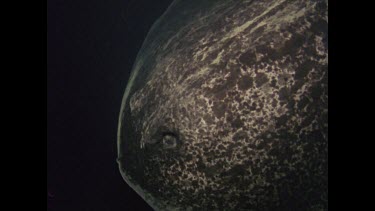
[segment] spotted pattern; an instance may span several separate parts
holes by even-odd
[[[138,56],[125,92],[120,118],[118,141],[120,170],[125,180],[156,210],[327,210],[328,132],[328,34],[327,2],[298,0],[232,1],[226,0],[197,3],[178,0],[173,2],[164,15],[154,24],[147,37]]]

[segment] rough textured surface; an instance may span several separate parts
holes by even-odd
[[[156,210],[327,210],[328,151],[328,22],[326,1],[280,0],[246,1],[212,0],[200,1],[196,0],[188,1],[177,0],[173,2],[166,12],[152,27],[139,53],[123,99],[119,123],[118,147],[120,170],[126,182],[131,186]]]

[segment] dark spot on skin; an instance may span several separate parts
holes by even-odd
[[[189,153],[186,157],[187,162],[188,161],[192,160],[192,155],[190,154]]]
[[[262,119],[258,119],[255,121],[257,125],[263,125],[264,124],[264,120]],[[257,108],[257,110],[258,110],[258,109]]]
[[[233,140],[236,141],[243,139],[246,139],[248,136],[246,132],[244,131],[240,131],[236,133],[233,135]]]
[[[219,146],[218,144],[218,149],[223,150],[225,150],[225,148],[221,143]]]
[[[314,119],[314,115],[310,114],[311,115],[307,115],[305,119],[302,121],[300,126],[302,127],[302,128],[307,126],[311,124],[311,123]]]
[[[244,91],[245,90],[246,90],[253,86],[253,78],[249,76],[244,76],[239,80],[238,87],[239,89]]]
[[[256,37],[258,34],[258,37],[260,33],[261,34],[267,26],[267,23],[266,25],[259,27],[253,32]]]
[[[323,19],[318,19],[320,20],[316,21],[313,23],[312,24],[310,29],[312,30],[310,31],[317,32],[319,34],[324,33],[322,34],[327,34],[328,30],[328,23]]]
[[[225,98],[227,94],[227,90],[230,90],[235,86],[237,81],[236,81],[238,76],[236,74],[232,73],[228,76],[228,78],[223,81],[219,84],[216,85],[209,91],[212,92],[217,99],[222,100]]]
[[[300,110],[304,109],[307,104],[308,106],[309,100],[307,97],[303,97],[297,104],[298,109]]]
[[[303,44],[305,40],[305,36],[297,33],[295,33],[290,40],[286,41],[284,46],[281,50],[281,51],[283,54],[284,55],[289,55],[295,53]]]
[[[188,87],[189,91],[191,89],[199,89],[202,85],[204,83],[204,79],[203,78],[199,78],[201,79],[198,79],[191,83]]]
[[[319,57],[321,56],[317,54],[316,49],[316,44],[312,44],[307,46],[303,49],[306,55],[317,56],[315,57]],[[309,32],[307,32],[307,42],[311,43],[315,43],[315,36],[313,36],[313,33]]]
[[[226,83],[225,84],[228,89],[229,90],[233,88],[237,83],[238,77],[239,77],[239,73],[233,72],[231,71],[229,75],[226,80]]]
[[[328,37],[325,33],[323,36],[322,34],[323,38],[322,41],[326,50],[328,47]]]
[[[187,111],[185,107],[182,107],[180,111],[183,117],[184,116],[188,116],[188,115]]]
[[[272,79],[270,86],[275,88],[276,86],[276,80],[274,79]]]
[[[291,92],[295,93],[296,92],[303,86],[305,82],[302,80],[297,80],[294,84],[291,89]]]
[[[225,177],[228,176],[238,176],[245,175],[246,173],[246,166],[244,165],[236,165],[232,167],[232,168],[225,172],[221,173],[220,177],[221,176]]]
[[[224,116],[226,109],[226,105],[223,103],[218,102],[214,102],[214,104],[212,108],[214,113],[217,118],[220,118]]]
[[[244,124],[242,120],[238,117],[231,123],[231,124],[233,128],[240,128],[244,126]]]
[[[319,12],[326,12],[327,10],[327,6],[326,2],[322,1],[323,2],[318,2],[315,7],[316,11]]]
[[[239,159],[241,159],[242,156],[240,154],[236,154],[236,158]]]
[[[224,136],[224,137],[228,135],[230,131],[229,129],[225,129],[218,132],[219,137],[220,136]]]
[[[220,100],[225,98],[226,94],[227,88],[226,86],[222,84],[217,84],[219,85],[214,86],[211,91],[214,95],[216,98]]]
[[[280,88],[279,95],[279,100],[282,101],[286,101],[288,100],[290,95],[290,90],[289,92],[288,88],[284,87],[281,89]]]
[[[224,44],[222,48],[223,49],[228,49],[231,44],[232,44],[235,39],[236,38],[232,38],[228,40],[224,43]]]
[[[270,48],[269,54],[269,58],[272,60],[276,60],[280,59],[284,56],[289,55],[295,55],[302,46],[305,41],[305,37],[306,36],[295,33],[290,40],[286,41],[282,47],[276,50],[271,50]],[[294,29],[290,30],[288,31],[294,31],[292,30]]]
[[[250,106],[248,102],[244,102],[243,105],[246,107],[244,108],[249,108]]]
[[[260,45],[256,47],[256,51],[262,54],[268,54],[268,53],[270,50],[270,48],[265,45]]]
[[[314,86],[310,89],[311,93],[310,96],[312,97],[314,101],[317,100],[319,100],[321,96],[323,93],[323,89],[319,86]]]
[[[223,100],[226,96],[226,91],[224,88],[223,90],[219,92],[214,96],[216,96],[218,100]]]
[[[203,163],[202,158],[200,158],[197,163],[197,170],[200,171],[204,171],[206,167],[207,166]]]
[[[207,175],[205,176],[212,177],[215,175],[221,170],[222,166],[220,164],[216,164],[216,165],[209,167],[207,167],[204,171],[204,173]]]
[[[291,98],[290,97],[288,104],[287,103],[287,108],[291,111],[294,109],[295,101]]]
[[[254,101],[254,104],[253,102],[249,109],[251,110],[255,110],[257,105]]]
[[[204,59],[210,61],[211,61],[215,60],[218,56],[220,52],[220,50],[216,50],[214,51],[207,55],[208,56]],[[219,63],[221,62],[220,60]]]
[[[277,127],[286,126],[286,124],[288,120],[288,116],[287,115],[283,115],[277,119],[276,124]]]
[[[297,80],[303,79],[309,72],[310,71],[316,66],[316,63],[312,61],[308,60],[303,63],[296,69],[295,78]]]
[[[205,120],[207,124],[213,124],[214,122],[213,118],[209,115],[207,114],[205,115],[204,116],[204,120]]]
[[[256,76],[255,81],[257,87],[259,87],[266,83],[267,81],[268,83],[268,76],[267,78],[266,74],[262,73],[258,73]]]
[[[229,95],[232,95],[230,96],[235,95],[236,95],[236,91],[232,90],[233,91],[229,91]],[[226,99],[227,101],[229,100],[227,99]]]
[[[206,101],[202,99],[197,98],[195,99],[196,105],[197,105],[201,107],[206,107]]]
[[[260,142],[257,146],[257,149],[262,149],[266,148],[267,144],[267,142],[263,140],[260,140]]]
[[[205,153],[206,158],[209,159],[215,156],[215,154],[214,150],[212,150],[208,149],[207,152],[208,153]]]
[[[256,63],[256,56],[253,50],[248,50],[248,51],[242,54],[239,58],[240,63],[244,64],[245,65],[250,67]]]
[[[241,100],[240,96],[238,95],[235,96],[235,101],[240,102]]]

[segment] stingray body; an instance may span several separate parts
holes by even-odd
[[[328,143],[328,34],[327,1],[284,0],[240,1],[221,0],[189,1],[175,0],[150,30],[136,59],[124,96],[120,113],[118,133],[118,162],[121,173],[126,182],[156,210],[327,210]]]

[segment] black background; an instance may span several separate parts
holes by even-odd
[[[173,0],[116,0],[110,1],[88,0],[47,0],[47,186],[48,190],[47,203],[48,210],[107,210],[111,211],[124,210],[151,210],[149,206],[124,182],[120,175],[116,161],[116,137],[119,111],[122,98],[131,69],[137,54],[149,29],[155,21],[166,9]]]

